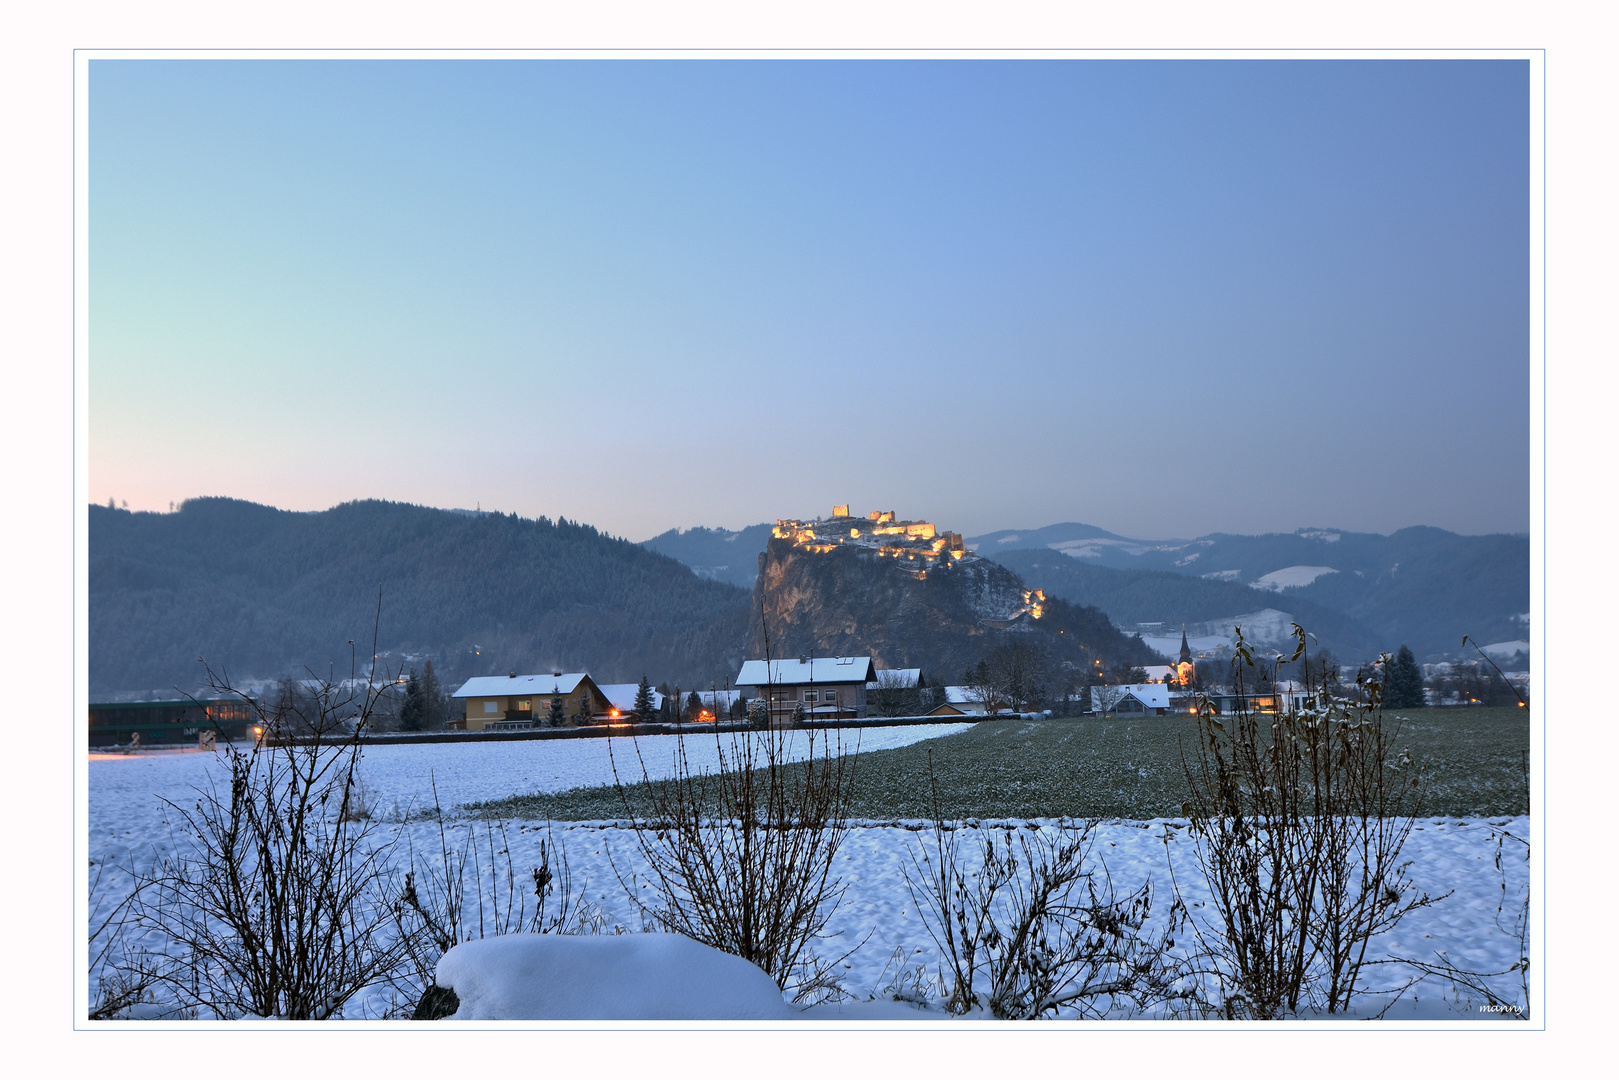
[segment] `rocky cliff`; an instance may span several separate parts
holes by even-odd
[[[1053,661],[1082,665],[1161,662],[1139,639],[1124,636],[1101,611],[1047,599],[1002,565],[969,553],[958,559],[945,558],[925,564],[850,545],[826,547],[777,536],[760,555],[747,655],[763,658],[767,642],[772,656],[872,654],[880,668],[921,668],[930,679],[959,682],[963,670],[1015,635],[1040,644]]]

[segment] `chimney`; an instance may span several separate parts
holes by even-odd
[[[563,673],[560,671],[554,671],[553,674],[554,677],[560,677]]]
[[[511,678],[515,679],[516,675],[515,671],[511,671],[513,672],[509,672],[509,678]]]

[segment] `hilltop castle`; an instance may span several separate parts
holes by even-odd
[[[831,518],[806,521],[795,519],[778,519],[772,531],[773,538],[790,540],[796,548],[825,553],[844,546],[862,548],[881,556],[918,564],[916,568],[924,571],[943,558],[955,561],[978,557],[965,548],[961,534],[954,532],[939,533],[932,522],[898,520],[894,511],[873,511],[864,519],[853,518],[845,504],[833,507]]]

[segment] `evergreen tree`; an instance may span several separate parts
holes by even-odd
[[[414,732],[423,730],[427,719],[427,700],[424,694],[423,682],[418,677],[416,672],[413,668],[409,675],[404,695],[404,700],[399,711],[399,726],[401,730]]]
[[[696,721],[703,709],[702,703],[699,694],[694,690],[689,693],[686,703],[686,711],[688,719]]]
[[[1426,706],[1422,674],[1409,647],[1403,644],[1385,673],[1384,706],[1391,708],[1416,708]]]
[[[589,693],[581,687],[580,697],[573,721],[576,726],[586,726],[594,722],[591,710]]]
[[[562,726],[566,719],[564,702],[560,696],[553,696],[550,700],[547,722],[549,726],[556,727]]]
[[[439,730],[444,727],[447,719],[449,702],[430,660],[425,661],[420,681],[424,712],[422,730]]]
[[[638,686],[633,708],[634,717],[638,723],[647,723],[655,719],[655,712],[653,692],[647,677],[643,674]]]
[[[1082,714],[1090,713],[1093,707],[1091,686],[1088,681],[1082,688],[1080,692],[1078,707],[1078,711]]]

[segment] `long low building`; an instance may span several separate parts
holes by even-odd
[[[210,698],[130,702],[92,703],[88,705],[89,745],[93,747],[129,746],[136,747],[191,745],[213,745],[215,740],[250,743],[256,738],[252,699],[242,698],[214,699]]]

